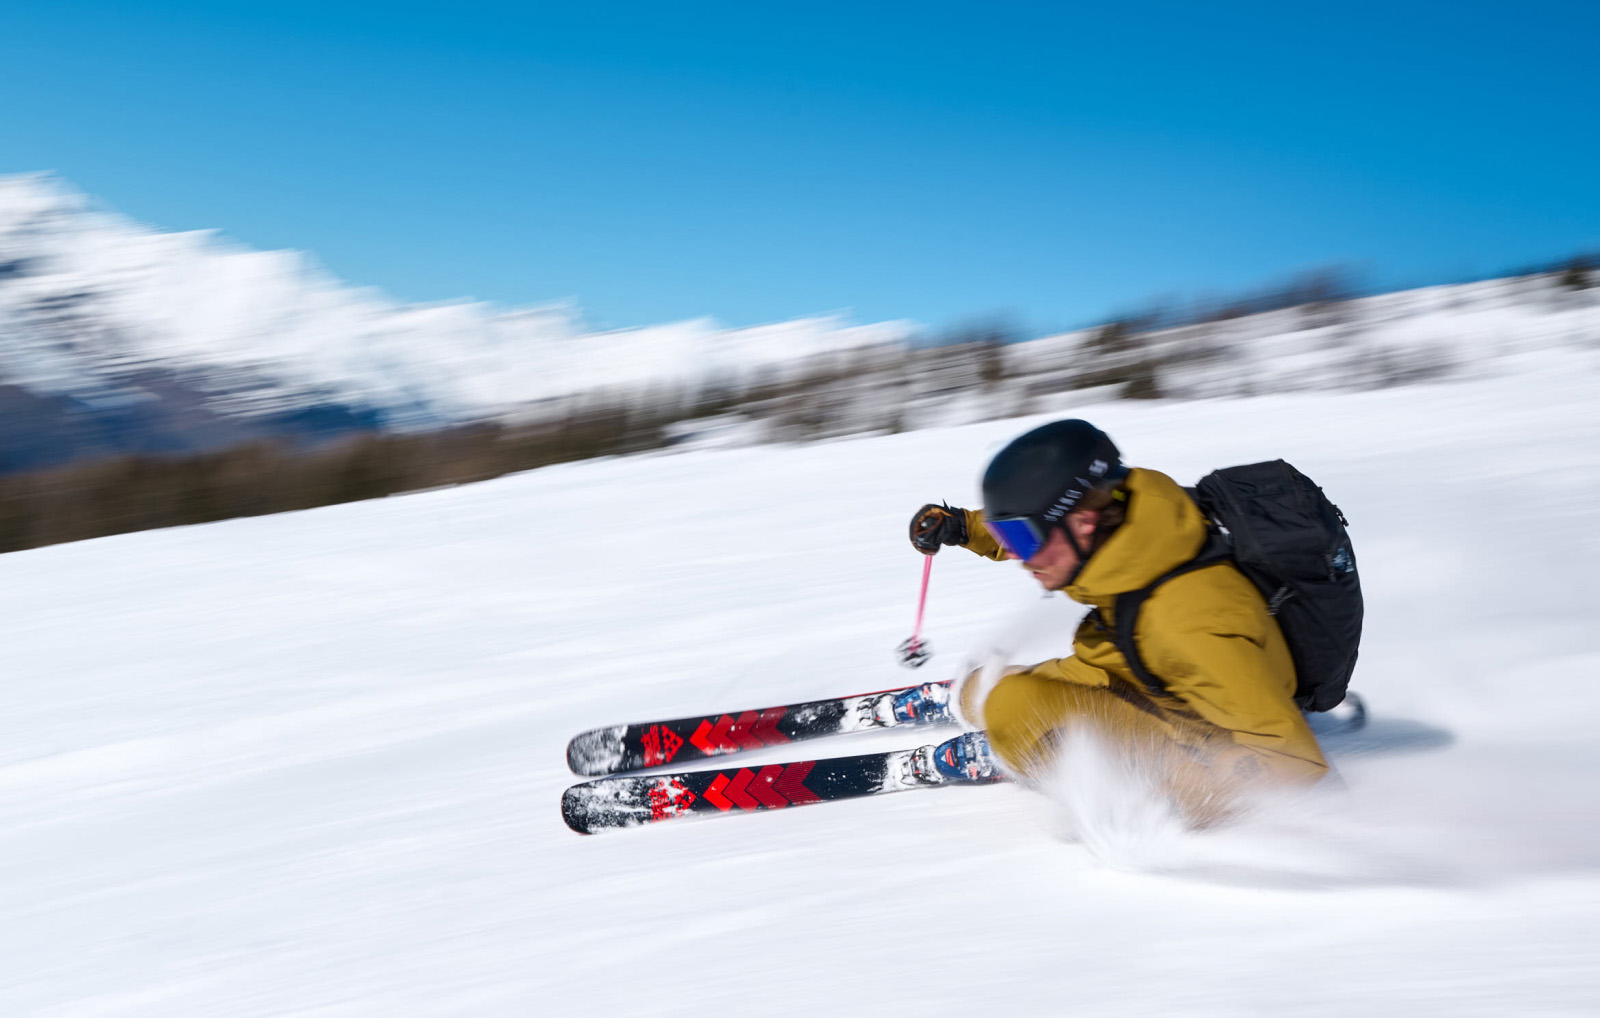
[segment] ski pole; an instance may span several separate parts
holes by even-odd
[[[916,617],[912,636],[898,647],[901,663],[910,668],[921,667],[931,656],[931,650],[921,637],[926,602],[933,559],[933,555],[925,555]]]

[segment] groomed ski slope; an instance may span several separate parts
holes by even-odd
[[[927,627],[936,658],[919,674],[897,668],[892,650],[909,632],[921,564],[903,537],[907,515],[926,499],[974,504],[977,472],[992,449],[1043,417],[814,445],[679,452],[566,465],[477,485],[294,514],[113,538],[0,556],[0,916],[0,1015],[48,1018],[627,1015],[1582,1015],[1600,1005],[1600,408],[1592,358],[1526,362],[1507,379],[1346,395],[1070,407],[1112,431],[1129,459],[1190,481],[1212,466],[1284,455],[1320,481],[1350,516],[1368,592],[1370,621],[1357,681],[1375,716],[1367,735],[1334,751],[1347,787],[1271,807],[1236,828],[1199,836],[1176,831],[1132,782],[1079,753],[1051,800],[1013,786],[948,789],[580,838],[560,822],[566,738],[599,723],[773,704],[946,677],[995,646],[1018,661],[1065,652],[1077,606],[1043,598],[1020,570],[949,550],[936,560]],[[889,733],[810,747],[843,754],[907,742]]]

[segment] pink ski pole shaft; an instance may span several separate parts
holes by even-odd
[[[910,645],[913,651],[919,648],[921,644],[921,633],[933,559],[933,555],[925,555],[919,599],[913,633],[910,640]]]
[[[911,668],[917,668],[925,664],[931,655],[921,638],[921,633],[932,562],[932,555],[925,556],[921,589],[913,635],[897,648],[901,664]]]

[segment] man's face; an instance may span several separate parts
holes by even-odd
[[[1036,554],[1023,565],[1046,591],[1060,590],[1079,565],[1079,556],[1059,528],[1052,528],[1048,539]],[[1064,523],[1071,529],[1080,547],[1088,548],[1099,518],[1099,511],[1088,510],[1069,514]]]

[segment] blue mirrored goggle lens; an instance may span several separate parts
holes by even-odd
[[[1007,551],[1024,561],[1032,558],[1044,544],[1044,540],[1034,522],[1025,518],[1011,518],[1013,519],[985,520],[985,524],[988,529]]]

